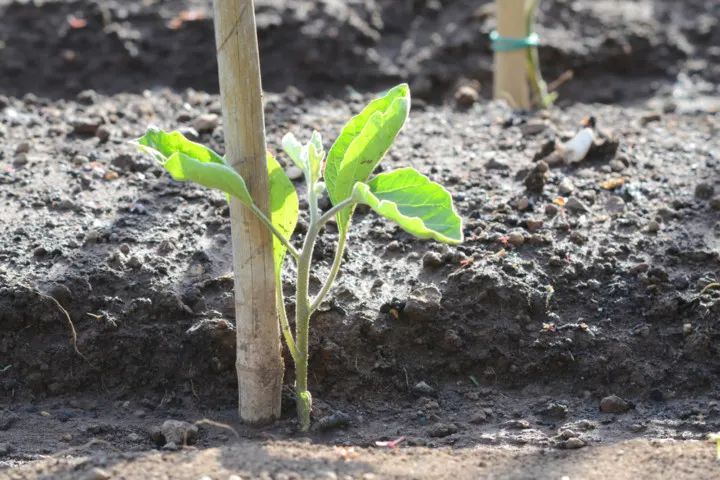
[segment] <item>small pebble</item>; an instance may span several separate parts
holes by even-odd
[[[696,186],[695,191],[695,197],[699,199],[709,199],[713,196],[714,192],[714,187],[711,183],[705,182],[701,182]]]
[[[525,240],[523,233],[519,231],[513,231],[508,234],[508,242],[514,246],[517,247],[521,246],[524,244]]]
[[[85,480],[107,480],[111,478],[111,475],[107,471],[97,467],[95,467],[86,473],[82,478]]]
[[[304,174],[302,170],[296,166],[295,167],[294,165],[287,168],[286,173],[289,179],[295,181],[293,180],[298,180],[302,178]]]
[[[219,115],[211,113],[206,113],[208,114],[203,114],[195,118],[192,123],[192,127],[199,133],[207,133],[211,132],[218,126],[219,122]]]
[[[437,268],[443,265],[444,263],[440,254],[436,252],[430,251],[423,255],[422,259],[423,267],[426,268]]]
[[[463,108],[468,108],[475,104],[479,99],[479,93],[476,89],[469,85],[464,85],[457,89],[454,96],[457,106]]]
[[[574,438],[570,438],[564,442],[564,448],[569,449],[578,449],[583,447],[587,445],[586,444],[582,439],[575,437]]]
[[[631,404],[625,400],[615,395],[611,395],[602,399],[600,403],[600,411],[603,413],[622,413],[626,412],[632,408]]]

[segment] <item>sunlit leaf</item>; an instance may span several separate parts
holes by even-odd
[[[356,183],[354,198],[368,206],[380,215],[397,223],[402,229],[419,238],[431,239],[450,244],[457,244],[463,241],[462,221],[455,210],[451,196],[442,186],[432,181],[412,168],[403,168],[389,172],[380,174],[367,183]]]
[[[270,197],[271,220],[273,225],[288,241],[291,237],[297,224],[299,207],[298,196],[292,183],[281,166],[269,151],[267,157]],[[273,235],[273,251],[277,288],[282,288],[280,281],[282,266],[287,249],[282,242]]]
[[[373,101],[358,115],[352,118],[343,128],[340,135],[329,151],[324,173],[324,177],[330,199],[335,206],[350,196],[356,182],[366,180],[382,159],[402,127],[408,115],[410,106],[410,92],[407,84],[401,84],[388,91],[384,96]],[[338,226],[341,231],[346,231],[353,209],[347,209],[338,214]]]

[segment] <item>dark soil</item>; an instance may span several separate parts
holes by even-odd
[[[393,82],[410,80],[415,95],[437,103],[451,95],[455,86],[473,80],[481,81],[483,94],[491,95],[492,59],[488,34],[494,27],[493,3],[486,0],[257,0],[257,18],[265,88],[275,92],[294,87],[311,96],[343,96],[348,87],[375,91]],[[122,1],[75,0],[34,2],[1,0],[0,47],[0,92],[20,96],[29,92],[46,97],[65,98],[90,88],[105,93],[140,92],[157,87],[190,88],[213,92],[218,90],[210,2],[206,0]],[[680,72],[695,74],[711,83],[720,80],[720,30],[717,25],[720,6],[715,0],[645,0],[629,2],[567,0],[541,2],[537,29],[543,40],[542,62],[549,81],[571,69],[581,81],[566,83],[559,92],[563,104],[574,101],[610,103],[639,101],[671,87]]]
[[[502,103],[482,101],[469,109],[457,109],[452,98],[458,85],[479,82],[482,94],[490,94],[491,57],[486,37],[494,19],[485,2],[454,1],[257,2],[270,150],[277,151],[281,136],[290,129],[301,138],[320,130],[327,147],[349,116],[358,111],[372,92],[409,78],[416,97],[410,121],[381,167],[387,169],[410,164],[449,187],[464,221],[467,242],[452,248],[416,240],[368,212],[357,211],[346,262],[331,296],[312,321],[311,389],[316,400],[310,442],[342,446],[374,447],[377,442],[405,437],[402,446],[515,446],[511,457],[638,438],[642,439],[702,439],[720,429],[720,197],[715,189],[720,165],[720,11],[716,1],[543,2],[540,31],[548,80],[571,68],[576,77],[560,89],[562,106],[534,114],[514,113]],[[77,471],[112,467],[124,454],[137,460],[157,444],[149,432],[169,418],[192,422],[206,417],[231,424],[256,450],[259,440],[295,439],[292,373],[289,361],[285,416],[276,426],[255,429],[237,424],[229,213],[222,194],[174,182],[130,143],[150,124],[185,129],[188,134],[222,152],[222,124],[200,134],[193,131],[194,119],[219,111],[209,2],[0,2],[0,477],[33,478],[34,465],[48,478],[75,478]],[[385,469],[284,465],[302,478],[322,478],[323,470],[358,478],[374,470],[378,478],[464,478],[451,470],[397,470],[389,459]],[[584,161],[575,165],[553,165],[552,146],[572,137],[587,116],[596,119],[598,141]],[[106,443],[84,446],[99,439],[124,452],[111,461],[97,453],[89,462],[73,465],[33,462],[16,471],[10,468],[49,455],[110,449]],[[318,243],[314,289],[327,272],[337,235],[331,228]],[[235,441],[225,429],[200,425],[198,444],[202,449]],[[261,463],[227,468],[281,476]],[[552,460],[536,473],[512,478],[545,478],[558,470]],[[291,265],[284,285],[292,311]],[[75,351],[65,308],[78,334]],[[686,462],[700,479],[697,456]],[[650,446],[630,442],[640,455]],[[474,462],[471,454],[447,462]]]

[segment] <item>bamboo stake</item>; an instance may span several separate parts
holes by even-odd
[[[494,98],[508,100],[514,108],[527,109],[531,107],[527,68],[527,50],[518,50],[507,52],[495,52]],[[515,38],[523,38],[527,36],[525,17],[527,4],[526,0],[496,0],[497,31],[502,37]]]
[[[236,367],[238,378],[240,419],[250,423],[261,423],[279,418],[283,372],[279,329],[275,298],[275,278],[273,272],[272,238],[267,228],[245,207],[234,198],[230,205],[234,272],[237,343]],[[264,213],[268,214],[268,181],[259,56],[253,0],[214,0],[214,22],[227,160],[243,177],[255,202]]]

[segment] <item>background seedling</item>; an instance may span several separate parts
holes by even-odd
[[[266,216],[256,205],[242,177],[226,163],[225,159],[208,148],[188,140],[180,133],[150,128],[139,141],[141,148],[151,154],[178,181],[191,181],[210,188],[218,189],[245,205],[274,235],[274,264],[276,279],[275,295],[281,331],[295,365],[295,383],[298,419],[302,431],[309,429],[312,397],[308,389],[308,347],[310,318],[330,290],[339,270],[354,210],[358,204],[365,204],[378,214],[396,223],[407,232],[419,238],[454,244],[463,241],[462,222],[456,212],[450,195],[443,187],[411,168],[401,168],[370,177],[405,123],[410,109],[410,91],[407,85],[401,84],[369,103],[364,110],[347,123],[326,156],[320,134],[314,131],[309,142],[304,145],[289,133],[282,140],[283,148],[294,164],[303,171],[307,189],[307,198],[310,222],[300,250],[290,242],[298,219],[299,204],[296,189],[272,154],[266,154],[269,179],[270,214]],[[333,218],[337,221],[339,239],[328,277],[317,294],[311,296],[309,285],[312,255],[317,238],[325,225]],[[285,310],[280,278],[283,262],[288,252],[297,264],[295,319],[294,336]],[[333,206],[326,212],[319,211],[318,200],[325,189]]]

